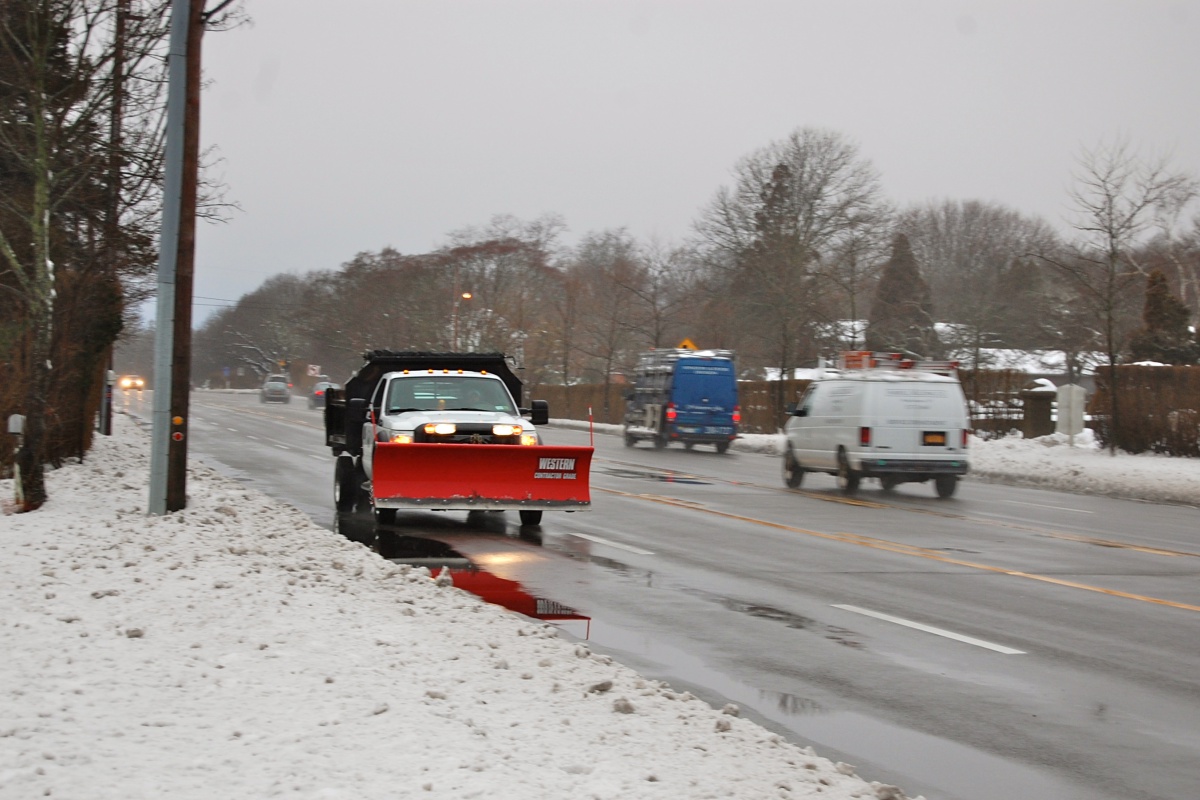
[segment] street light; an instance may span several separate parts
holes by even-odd
[[[459,348],[459,317],[458,312],[460,300],[471,300],[473,296],[471,292],[467,291],[465,292],[457,292],[454,299],[452,312],[453,328],[453,351],[457,352]]]

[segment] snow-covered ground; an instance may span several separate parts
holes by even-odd
[[[117,416],[114,437],[101,437],[85,462],[48,473],[51,500],[40,512],[0,517],[4,554],[0,571],[0,798],[313,798],[325,800],[402,797],[495,798],[904,798],[903,792],[862,777],[739,716],[735,707],[715,708],[563,638],[551,626],[490,605],[421,569],[396,565],[313,524],[305,515],[200,465],[190,468],[188,509],[165,517],[146,517],[147,436],[125,417]],[[1107,455],[1048,441],[972,442],[974,473],[999,479],[1016,476],[1052,487],[1187,502],[1200,497],[1200,461]],[[738,441],[740,449],[772,451],[777,436]],[[12,481],[0,481],[0,497],[12,498]]]

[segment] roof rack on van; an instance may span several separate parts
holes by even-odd
[[[684,348],[660,348],[640,353],[637,367],[639,371],[646,371],[664,367],[668,368],[681,358],[694,358],[733,359],[735,355],[734,351],[725,349],[715,349],[695,350]]]
[[[954,377],[960,362],[948,360],[918,360],[906,357],[903,353],[895,353],[864,351],[845,351],[839,357],[839,370],[866,370],[870,369],[891,370],[911,370],[945,375]]]

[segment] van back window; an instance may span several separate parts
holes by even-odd
[[[730,409],[737,404],[737,388],[733,365],[730,361],[724,360],[694,359],[680,359],[675,370],[674,393],[677,403],[686,403],[697,402],[702,398],[708,398],[709,404],[723,406]]]

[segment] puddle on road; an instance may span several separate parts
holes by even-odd
[[[427,567],[434,576],[444,568],[448,570],[454,586],[474,594],[486,601],[533,618],[545,621],[560,627],[580,639],[588,640],[590,632],[590,618],[559,602],[531,594],[518,582],[499,577],[481,568],[443,541],[422,537],[408,536],[385,530],[380,532],[375,547],[380,556],[393,562]]]
[[[711,485],[711,481],[705,480],[695,476],[667,471],[649,471],[615,467],[605,467],[600,469],[593,469],[593,471],[616,477],[680,484],[697,485]]]

